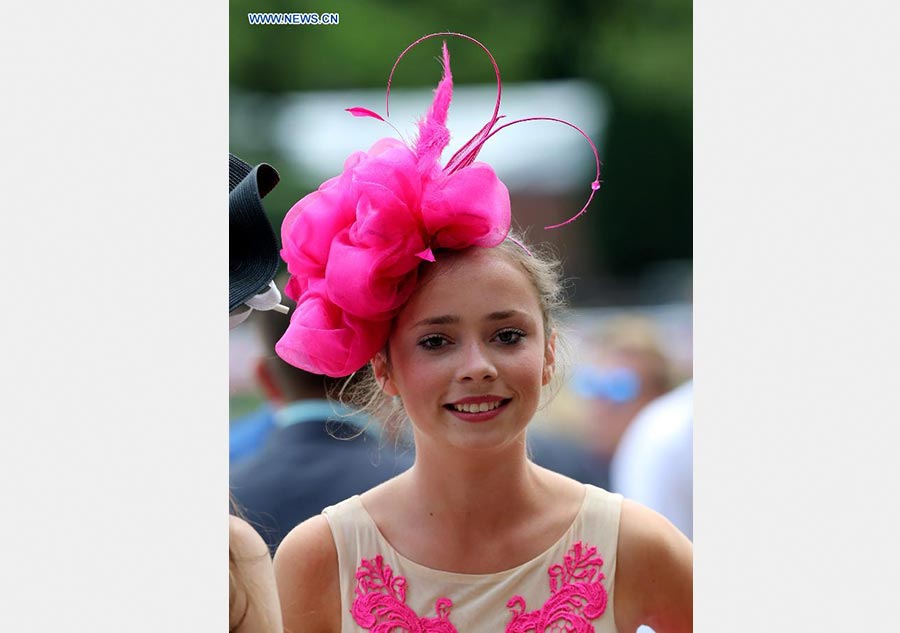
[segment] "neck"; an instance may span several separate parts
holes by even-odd
[[[527,459],[524,431],[519,438],[508,446],[488,452],[431,446],[428,441],[416,441],[416,462],[408,474],[411,498],[426,500],[421,509],[437,519],[447,527],[456,530],[477,530],[516,520],[530,513],[546,498],[545,484],[539,470]]]

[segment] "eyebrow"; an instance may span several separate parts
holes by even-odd
[[[417,327],[427,325],[443,325],[458,324],[460,320],[459,316],[451,314],[433,317],[429,317],[421,320],[414,324],[413,327]],[[525,314],[517,310],[506,310],[493,312],[487,315],[483,320],[492,321],[500,321],[508,319],[514,316]]]

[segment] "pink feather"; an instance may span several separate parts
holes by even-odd
[[[439,158],[442,151],[449,143],[450,135],[446,125],[448,111],[452,97],[453,83],[448,49],[445,41],[442,46],[443,58],[443,76],[435,91],[435,97],[427,114],[419,123],[419,136],[416,144],[415,151],[420,171],[430,169]]]
[[[344,109],[356,117],[368,117],[375,118],[381,121],[386,121],[383,117],[373,111],[365,108],[358,107]]]

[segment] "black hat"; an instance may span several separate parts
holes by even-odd
[[[266,215],[261,200],[273,189],[280,179],[278,172],[270,165],[263,163],[253,167],[234,155],[229,154],[229,312],[233,310],[251,297],[265,290],[274,277],[279,263],[279,248],[273,228]]]

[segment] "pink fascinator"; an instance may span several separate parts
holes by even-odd
[[[443,44],[443,75],[428,113],[418,122],[418,137],[413,148],[394,138],[379,139],[367,152],[358,151],[345,160],[343,172],[325,183],[291,207],[282,225],[282,255],[291,277],[284,292],[298,303],[286,332],[276,346],[276,353],[289,364],[310,372],[335,377],[350,375],[365,365],[387,342],[391,321],[413,292],[421,261],[435,261],[434,250],[461,249],[471,246],[493,247],[501,243],[509,232],[511,219],[509,192],[489,165],[475,161],[480,148],[490,137],[509,125],[529,120],[555,120],[578,130],[591,144],[597,164],[597,177],[585,207],[559,227],[582,215],[599,186],[599,158],[592,142],[580,129],[567,122],[546,117],[518,120],[498,126],[501,85],[499,70],[493,56],[479,41],[459,33],[435,33],[419,39],[400,54],[388,80],[386,115],[391,79],[399,61],[410,49],[426,39],[448,35],[468,39],[482,48],[491,59],[497,79],[497,97],[493,116],[442,168],[438,160],[451,139],[446,123],[453,87],[448,49]],[[385,120],[380,115],[364,108],[349,108],[350,114]]]

